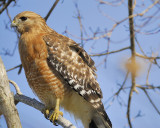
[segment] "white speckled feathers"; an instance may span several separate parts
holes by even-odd
[[[77,44],[72,40],[62,35],[53,33],[54,34],[46,35],[43,38],[47,45],[48,55],[47,61],[50,68],[57,71],[57,75],[61,78],[62,81],[65,81],[66,85],[70,86],[73,89],[91,105],[102,117],[103,120],[103,118],[109,122],[110,122],[108,117],[104,109],[104,107],[101,101],[102,95],[102,93],[98,83],[95,78],[96,75],[95,72],[96,69],[93,61],[85,51]],[[88,106],[83,106],[86,107]]]
[[[65,41],[63,36],[63,38],[53,38],[51,37],[54,35],[48,35],[44,37],[44,39],[48,47],[47,46],[48,52],[48,63],[50,68],[55,68],[66,82],[76,91],[88,101],[92,103],[93,103],[93,100],[101,99],[102,97],[101,89],[100,88],[95,78],[95,69],[94,64],[90,57],[87,54],[88,59],[86,58],[85,57],[84,52],[86,55],[86,52],[73,41],[72,40],[68,38]],[[88,61],[92,61],[92,64]],[[59,40],[62,39],[64,40]]]

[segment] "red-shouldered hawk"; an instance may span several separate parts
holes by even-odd
[[[74,114],[75,117],[81,120],[85,128],[111,128],[112,125],[104,109],[104,107],[101,101],[102,93],[98,83],[95,78],[96,74],[95,73],[96,68],[95,68],[93,60],[89,56],[79,45],[69,38],[59,34],[49,27],[47,25],[44,19],[39,15],[33,12],[29,11],[24,11],[16,16],[11,25],[17,29],[21,36],[19,40],[19,50],[21,59],[29,85],[39,98],[46,106],[46,108],[49,110],[54,107],[54,111],[49,119],[55,122],[60,114],[62,115],[63,113],[59,111],[59,106],[63,107],[66,110]]]

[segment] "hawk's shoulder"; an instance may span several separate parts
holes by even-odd
[[[57,33],[54,31],[52,31],[54,32],[48,35],[46,35],[42,38],[44,38],[45,42],[50,42],[50,45],[57,45],[53,43],[58,43],[59,45],[63,45],[64,47],[64,44],[66,48],[67,47],[71,50],[77,53],[82,59],[93,71],[94,73],[96,70],[96,68],[94,64],[95,64],[93,60],[91,58],[83,48],[78,45],[80,44],[78,44],[74,41],[71,39],[67,37]],[[96,76],[95,72],[94,75]]]

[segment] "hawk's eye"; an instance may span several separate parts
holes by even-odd
[[[23,21],[27,20],[27,17],[21,17],[19,18]]]

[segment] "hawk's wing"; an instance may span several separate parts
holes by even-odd
[[[91,103],[100,102],[101,102],[102,94],[100,87],[95,78],[95,71],[96,69],[93,61],[85,51],[77,44],[72,40],[64,36],[57,33],[53,33],[55,34],[45,35],[43,38],[46,44],[47,44],[48,56],[47,60],[49,67],[55,71],[56,69],[57,75],[58,75],[72,88],[82,96],[88,101]]]

